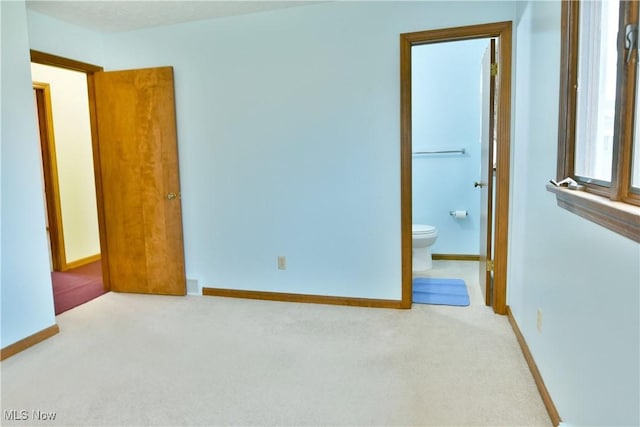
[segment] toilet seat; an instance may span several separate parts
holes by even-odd
[[[437,233],[437,231],[435,227],[434,226],[418,224],[413,224],[412,227],[412,234],[415,235],[428,235]]]

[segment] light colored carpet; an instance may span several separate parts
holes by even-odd
[[[463,307],[416,305],[408,311],[273,302],[209,297],[168,297],[110,293],[57,317],[61,332],[56,336],[1,363],[3,417],[6,410],[56,411],[54,422],[2,421],[2,425],[258,425],[320,425],[519,426],[547,426],[551,424],[506,317],[498,316],[480,304]]]

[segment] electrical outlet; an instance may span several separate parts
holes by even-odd
[[[284,256],[278,256],[277,261],[277,265],[279,270],[286,270],[287,266],[286,265],[286,257]]]
[[[543,314],[541,309],[539,307],[537,310],[537,320],[536,324],[538,332],[540,333],[542,332],[543,322]]]

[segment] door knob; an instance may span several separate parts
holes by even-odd
[[[166,198],[169,200],[175,200],[177,197],[176,193],[171,192],[167,194]]]
[[[474,187],[478,187],[482,188],[486,186],[486,183],[485,183],[481,181],[478,181],[474,183]]]

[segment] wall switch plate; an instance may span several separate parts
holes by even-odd
[[[286,270],[286,257],[284,256],[278,256],[277,261],[277,265],[279,270]]]
[[[537,310],[537,320],[536,324],[538,332],[540,333],[542,332],[543,320],[543,314],[541,309],[539,307]]]

